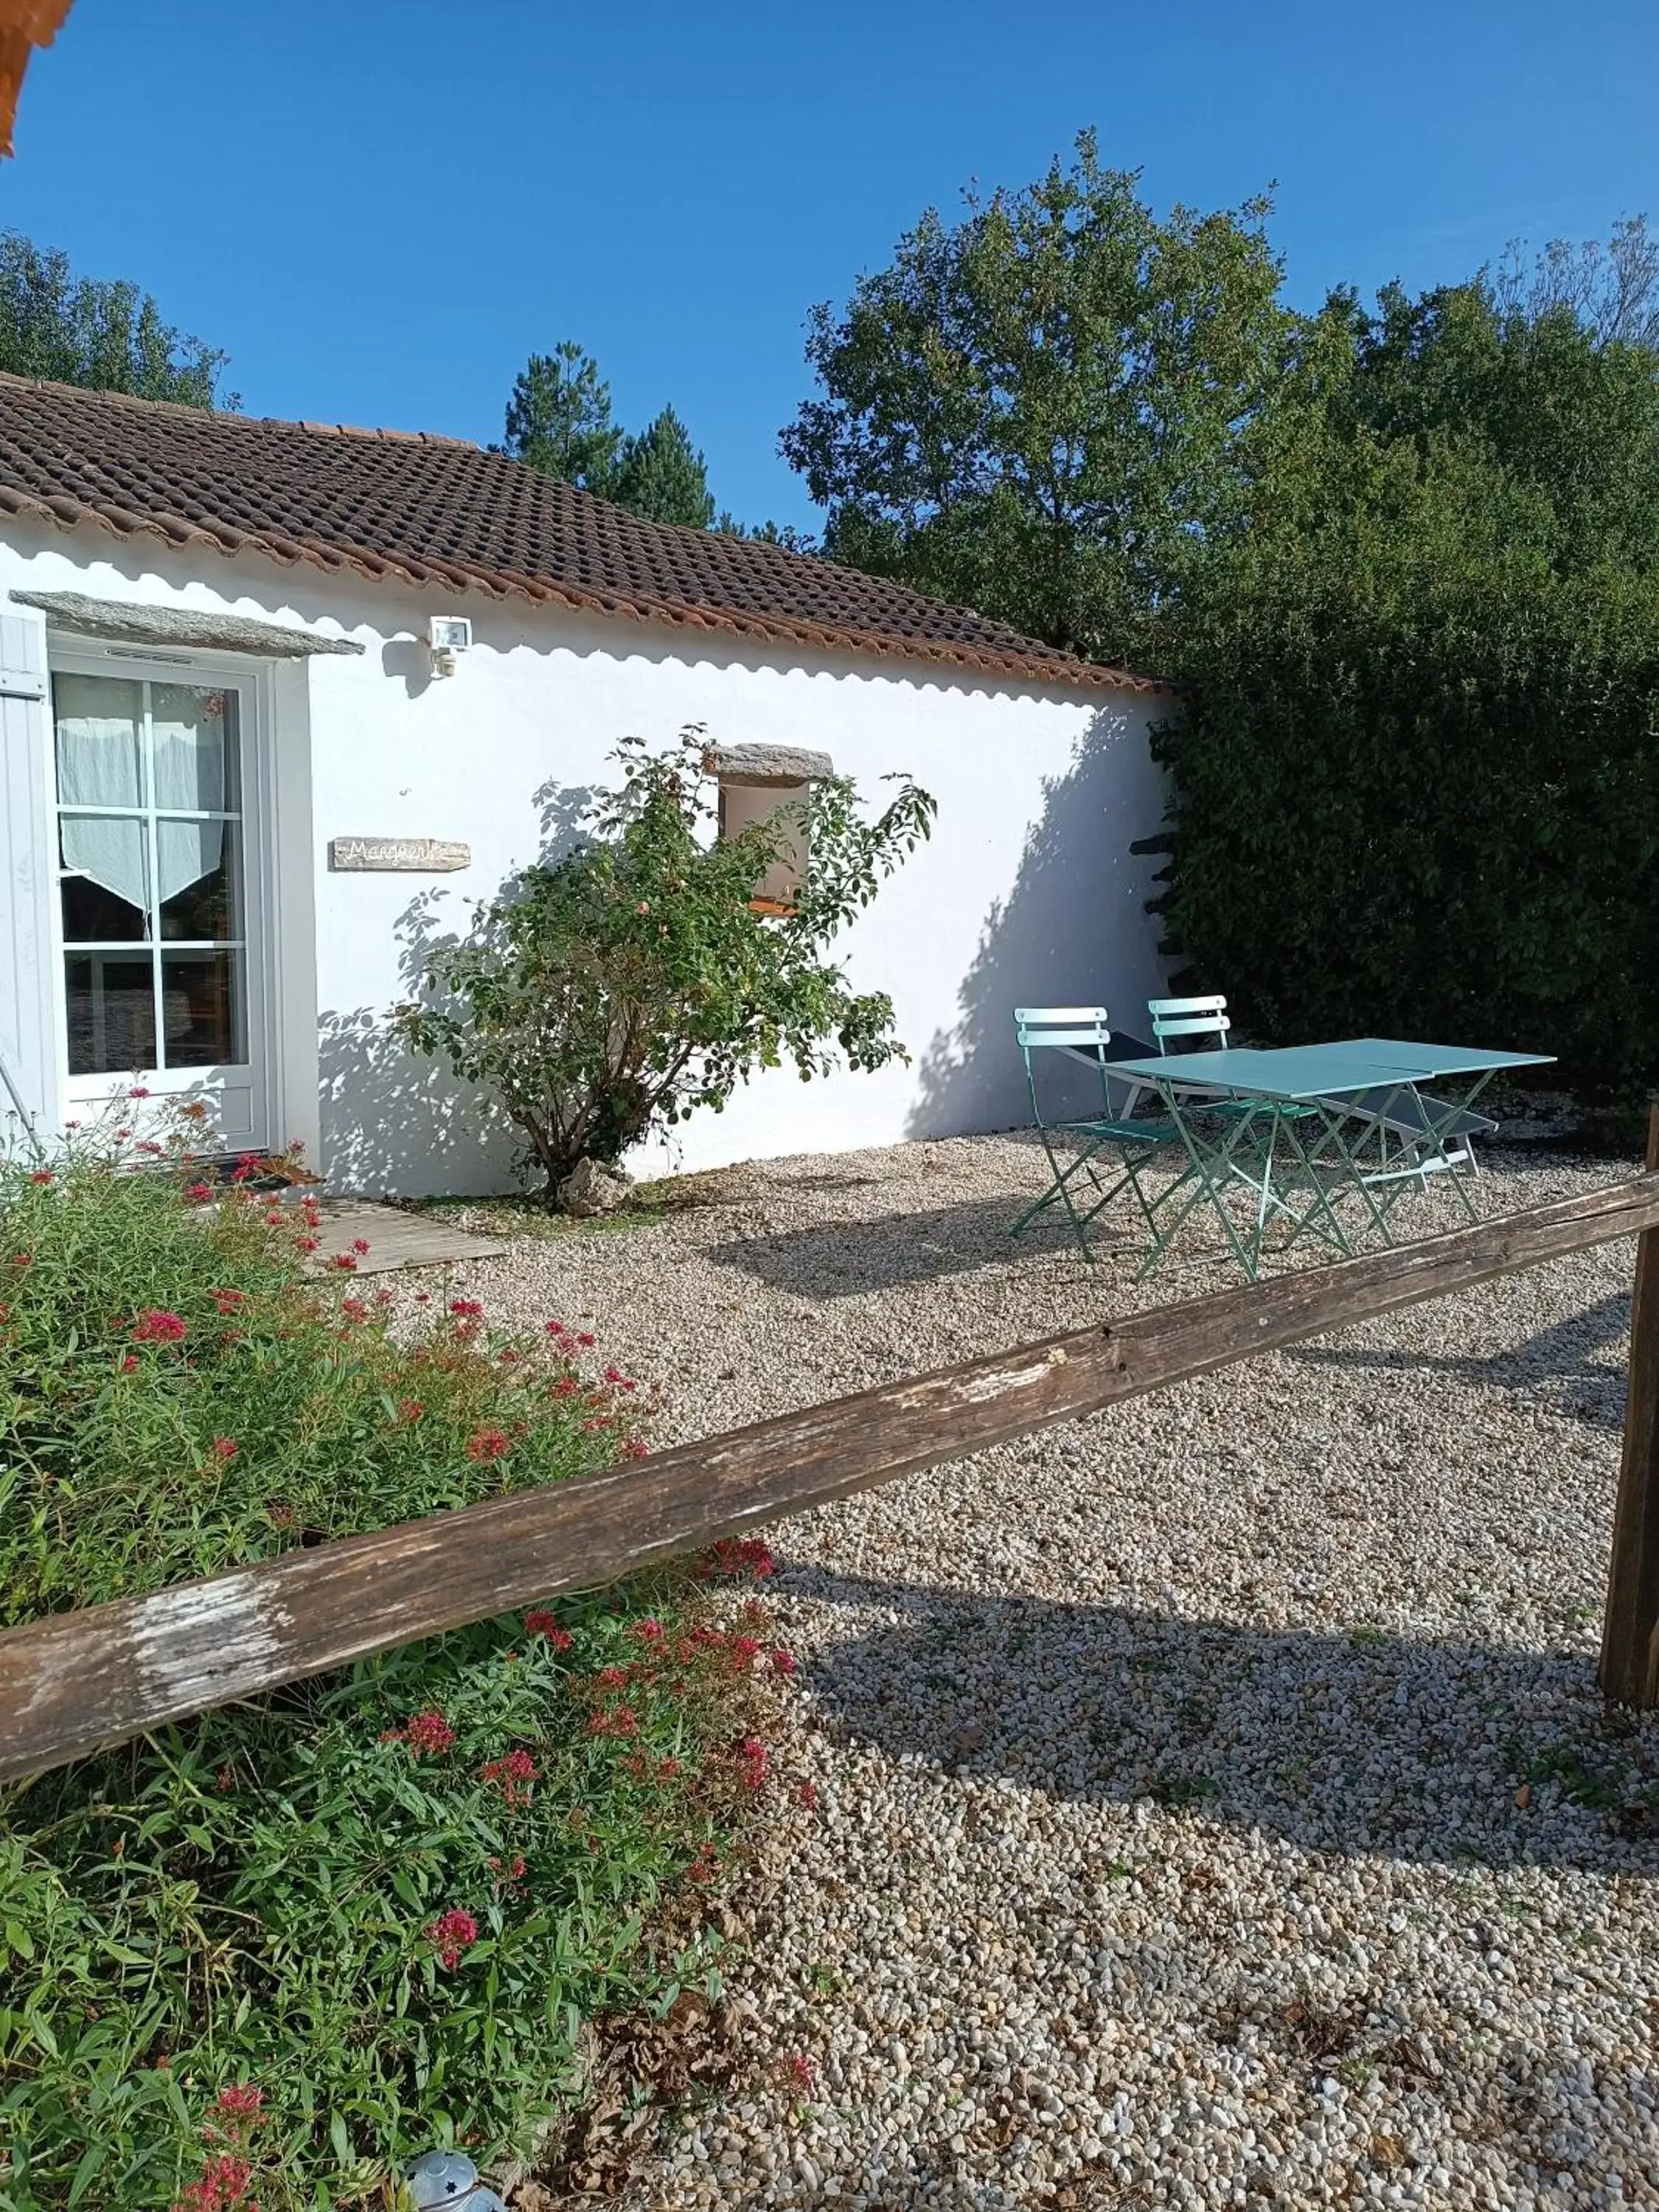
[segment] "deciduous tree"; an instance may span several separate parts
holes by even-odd
[[[42,249],[14,229],[0,233],[0,368],[18,374],[199,406],[234,408],[240,404],[235,394],[218,396],[216,386],[229,356],[164,322],[155,300],[131,280],[105,282],[77,277],[63,252]]]

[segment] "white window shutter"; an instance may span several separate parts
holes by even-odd
[[[0,612],[0,1150],[10,1150],[28,1139],[27,1122],[48,1142],[58,1122],[52,945],[52,847],[47,783],[48,751],[46,628],[40,617]]]

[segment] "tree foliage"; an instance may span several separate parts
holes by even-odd
[[[1179,586],[1200,535],[1231,526],[1247,481],[1249,443],[1273,386],[1291,321],[1277,301],[1280,270],[1265,235],[1266,199],[1211,216],[1178,207],[1160,222],[1139,196],[1137,175],[1102,167],[1092,133],[1082,135],[1073,161],[1022,191],[967,196],[967,214],[953,226],[929,210],[886,270],[860,280],[844,313],[816,308],[806,349],[824,395],[805,404],[781,439],[783,452],[829,512],[824,547],[835,557],[997,617],[1048,642],[1107,659],[1127,655],[1145,633],[1146,611]]]
[[[1169,904],[1175,939],[1204,976],[1237,998],[1262,1035],[1419,1034],[1553,1051],[1575,1080],[1625,1093],[1659,1073],[1659,363],[1559,297],[1520,304],[1486,276],[1413,299],[1390,287],[1370,316],[1341,295],[1304,336],[1306,378],[1245,531],[1205,547],[1166,635],[1190,693],[1162,749],[1175,774],[1176,842]]]
[[[1163,906],[1192,980],[1227,991],[1250,1030],[1269,1038],[1410,1031],[1553,1049],[1582,1082],[1622,1090],[1659,1077],[1659,252],[1643,219],[1620,223],[1606,248],[1556,244],[1417,296],[1390,284],[1369,310],[1346,289],[1309,317],[1284,305],[1262,199],[1231,213],[1155,216],[1085,136],[1074,159],[1025,190],[974,198],[954,225],[930,211],[839,314],[817,310],[807,349],[822,388],[783,434],[783,450],[826,507],[831,556],[969,605],[1051,642],[1185,679],[1183,707],[1159,741],[1171,775],[1175,845]]]
[[[516,380],[506,413],[504,452],[542,472],[607,497],[611,494],[623,444],[623,433],[613,420],[609,386],[600,376],[597,363],[575,342],[566,340],[547,355],[532,355]]]
[[[715,503],[708,489],[703,454],[694,447],[684,426],[671,405],[664,409],[645,431],[626,440],[608,496],[630,511],[659,521],[707,530],[714,520]]]
[[[155,300],[131,280],[104,282],[76,277],[64,252],[40,248],[15,230],[0,232],[0,368],[16,374],[208,408],[240,404],[235,394],[217,398],[218,380],[229,356],[164,322]]]
[[[492,1092],[520,1132],[551,1195],[584,1158],[612,1164],[641,1139],[708,1107],[718,1112],[753,1071],[790,1062],[805,1081],[843,1060],[867,1071],[903,1056],[886,994],[854,993],[828,948],[930,829],[934,801],[905,776],[882,812],[872,817],[844,779],[814,785],[806,802],[727,839],[710,836],[714,811],[702,729],[691,726],[672,749],[653,754],[637,738],[620,746],[621,785],[594,805],[586,840],[564,858],[528,868],[514,894],[482,908],[472,938],[436,955],[427,979],[429,1002],[405,1014],[406,1034],[416,1048],[443,1056],[460,1077]],[[811,855],[793,914],[763,917],[750,903],[775,860],[798,843]]]
[[[532,356],[517,379],[507,409],[504,441],[499,450],[551,477],[573,483],[649,520],[765,540],[799,552],[816,550],[809,537],[769,522],[749,528],[717,507],[708,483],[705,458],[672,405],[665,406],[641,432],[628,433],[614,418],[610,389],[595,361],[576,342],[566,340],[548,354]]]

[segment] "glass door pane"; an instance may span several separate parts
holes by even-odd
[[[240,823],[218,819],[193,821],[161,817],[156,823],[159,929],[163,939],[200,941],[240,939],[244,933],[241,910]]]
[[[235,687],[58,672],[53,678],[59,810],[60,885],[70,1074],[157,1073],[249,1063],[240,699]]]
[[[64,954],[69,1073],[73,1075],[144,1072],[157,1066],[153,962],[148,952],[138,957],[105,951],[70,951]]]
[[[150,686],[149,727],[156,809],[161,811],[240,812],[238,696],[234,690],[158,683]]]

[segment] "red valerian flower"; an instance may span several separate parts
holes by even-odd
[[[210,1201],[214,1194],[211,1186],[204,1181],[198,1180],[186,1186],[182,1194],[185,1202],[191,1205],[201,1205]]]
[[[591,1347],[597,1341],[594,1334],[590,1332],[577,1332],[575,1340],[578,1345],[584,1347]]]
[[[358,1264],[357,1258],[354,1253],[345,1252],[334,1255],[330,1264],[336,1271],[356,1273]]]
[[[619,1369],[613,1364],[607,1366],[604,1371],[605,1381],[625,1391],[631,1391],[637,1387],[636,1382],[624,1376]]]
[[[485,1310],[482,1301],[466,1298],[454,1298],[450,1301],[448,1310],[452,1315],[459,1316],[481,1316]]]
[[[537,1608],[526,1613],[523,1624],[526,1633],[543,1635],[555,1650],[563,1651],[571,1649],[574,1639],[571,1633],[560,1624],[553,1613],[544,1609]]]
[[[529,1786],[538,1778],[538,1771],[531,1754],[522,1748],[516,1748],[501,1759],[487,1762],[480,1771],[480,1778],[500,1788],[506,1804],[515,1808],[528,1802],[530,1792]]]
[[[452,1748],[456,1740],[456,1733],[441,1711],[435,1709],[428,1709],[416,1714],[401,1730],[387,1731],[385,1740],[402,1740],[415,1755],[441,1755]]]
[[[284,1214],[280,1207],[272,1206],[264,1213],[264,1219],[266,1226],[274,1228],[283,1226],[284,1220]]]
[[[716,1542],[703,1571],[707,1574],[716,1574],[733,1578],[749,1573],[763,1579],[775,1571],[775,1559],[765,1541],[757,1538],[738,1540],[727,1538]]]
[[[424,1929],[425,1936],[436,1949],[441,1965],[450,1970],[458,1965],[464,1951],[478,1940],[478,1924],[474,1916],[464,1909],[453,1906],[436,1917]]]
[[[589,1735],[629,1739],[639,1734],[638,1717],[632,1708],[619,1705],[607,1712],[594,1713],[589,1717],[588,1730]]]
[[[211,1445],[212,1455],[222,1462],[228,1462],[234,1459],[239,1454],[240,1447],[236,1441],[223,1436],[216,1436]]]
[[[258,2207],[248,2203],[247,2191],[252,2181],[252,2169],[248,2160],[240,2155],[226,2153],[209,2156],[197,2179],[187,2186],[174,2212],[258,2212]]]
[[[359,1237],[353,1240],[351,1250],[359,1256],[368,1255],[371,1249],[370,1240]]]
[[[797,1662],[793,1654],[785,1649],[778,1648],[772,1652],[771,1662],[774,1670],[781,1674],[793,1674],[797,1670]]]
[[[137,1316],[130,1334],[132,1341],[142,1343],[169,1343],[181,1341],[187,1334],[186,1325],[179,1315],[166,1310],[142,1310]]]
[[[814,2078],[811,2062],[804,2056],[796,2052],[783,2061],[781,2071],[785,2086],[804,2093],[811,2088]]]
[[[125,1374],[131,1374],[138,1372],[141,1364],[136,1354],[129,1353],[124,1356],[119,1364],[119,1371]]]
[[[650,1644],[659,1642],[663,1639],[665,1632],[660,1623],[653,1617],[647,1617],[634,1624],[629,1632],[637,1639]]]
[[[510,1440],[504,1431],[496,1427],[486,1427],[477,1431],[469,1438],[465,1448],[468,1457],[477,1464],[491,1462],[505,1455],[510,1449]]]
[[[142,1100],[149,1097],[152,1094],[147,1086],[137,1085],[130,1089],[127,1095],[131,1099]]]
[[[308,1254],[316,1250],[320,1241],[316,1236],[305,1236],[297,1239],[298,1249],[303,1253]]]
[[[216,1289],[209,1292],[221,1315],[229,1315],[238,1312],[246,1303],[246,1295],[238,1289]]]
[[[566,1334],[565,1325],[562,1322],[556,1320],[550,1320],[545,1323],[544,1333],[551,1338],[557,1338]]]
[[[499,1857],[493,1855],[488,1856],[486,1863],[497,1878],[492,1886],[497,1896],[503,1887],[511,1885],[524,1879],[526,1869],[526,1863],[522,1853],[514,1853],[504,1869]]]
[[[341,1310],[349,1320],[354,1322],[363,1322],[368,1318],[368,1309],[363,1299],[356,1296],[348,1296],[341,1301]]]
[[[803,1781],[798,1786],[795,1794],[799,1803],[809,1809],[816,1809],[819,1804],[819,1793],[815,1784],[809,1781]]]
[[[744,1787],[757,1790],[763,1784],[768,1768],[769,1754],[766,1746],[757,1738],[752,1736],[744,1740],[738,1748],[738,1778]]]
[[[423,1401],[411,1397],[404,1397],[398,1400],[396,1411],[398,1420],[407,1424],[412,1424],[421,1419],[425,1409]]]
[[[257,2084],[246,2083],[226,2087],[219,2093],[215,2106],[216,2112],[234,2121],[245,2122],[263,2117],[264,2089]]]
[[[40,1170],[31,1173],[29,1179],[31,1182],[40,1185],[49,1185],[55,1181],[54,1172],[49,1170]]]

